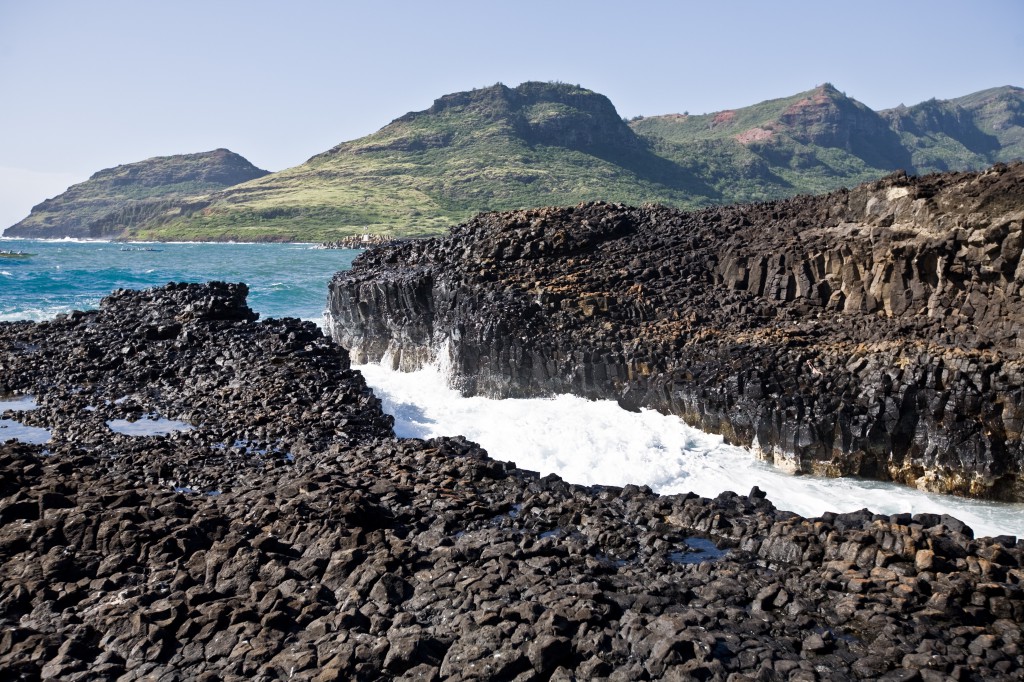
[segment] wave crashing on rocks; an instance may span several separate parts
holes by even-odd
[[[591,679],[603,677],[724,679],[733,673],[815,679],[823,669],[848,678],[912,678],[916,673],[1010,680],[1021,671],[1022,547],[1011,537],[973,539],[971,529],[951,517],[850,513],[809,519],[775,509],[756,488],[750,495],[657,495],[643,487],[585,487],[515,469],[461,438],[401,439],[343,350],[311,323],[291,319],[258,320],[245,304],[246,286],[212,283],[113,293],[96,312],[75,313],[47,322],[0,323],[0,394],[31,393],[40,403],[24,419],[53,429],[49,445],[0,444],[0,668],[13,678],[108,679]],[[110,432],[105,422],[127,414],[161,414],[195,428],[163,436],[128,438]],[[690,563],[687,556],[713,554],[710,545],[691,546],[697,537],[727,552]]]

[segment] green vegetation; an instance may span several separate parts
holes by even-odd
[[[1024,89],[1007,86],[987,90],[947,101],[930,100],[911,107],[901,106],[881,113],[899,134],[903,144],[912,154],[912,166],[919,172],[977,169],[995,162],[1007,162],[1024,158]]]
[[[86,181],[73,186],[57,197],[47,200],[33,208],[29,216],[5,232],[5,236],[103,238],[120,236],[133,227],[159,218],[168,212],[180,212],[183,201],[193,202],[201,200],[203,196],[245,181],[267,175],[266,171],[257,168],[242,157],[225,149],[219,149],[210,152],[154,158],[99,171]]]
[[[139,239],[329,241],[367,232],[396,236],[423,236],[438,233],[478,212],[602,200],[635,204],[655,202],[686,208],[822,192],[874,179],[901,168],[913,173],[973,168],[1024,157],[1024,89],[1000,87],[957,99],[875,112],[827,84],[797,95],[712,114],[638,117],[626,123],[606,97],[580,87],[561,83],[525,83],[514,89],[501,85],[442,96],[426,111],[407,113],[372,135],[342,144],[296,167],[266,175],[240,158],[195,159],[220,171],[200,174],[189,157],[165,157],[97,173],[92,179],[37,207],[12,235],[51,236],[59,229]],[[252,175],[228,182],[224,166]]]
[[[575,86],[529,83],[513,90],[501,85],[440,98],[430,110],[405,115],[371,136],[343,144],[298,166],[224,191],[202,210],[179,214],[139,235],[204,234],[214,237],[267,234],[301,234],[304,239],[327,240],[368,231],[405,237],[434,234],[483,210],[503,210],[544,205],[571,204],[598,199],[636,203],[659,201],[694,207],[719,199],[716,192],[698,179],[653,152],[623,123],[607,98]]]
[[[638,118],[629,124],[636,132],[650,140],[660,140],[659,153],[709,180],[727,202],[754,201],[784,197],[799,193],[819,193],[877,178],[899,168],[909,169],[910,159],[896,135],[881,116],[843,94],[827,83],[812,90],[789,97],[767,101],[745,108],[701,115],[671,115]]]

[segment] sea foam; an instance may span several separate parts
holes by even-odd
[[[625,411],[612,401],[592,401],[566,394],[549,399],[492,400],[480,397],[464,397],[448,386],[442,371],[432,367],[408,374],[389,370],[375,363],[358,367],[395,421],[396,436],[421,438],[461,435],[479,443],[496,459],[515,462],[519,467],[544,474],[553,473],[572,483],[613,485],[644,484],[662,494],[693,492],[708,498],[727,490],[745,494],[756,484],[777,507],[814,518],[827,511],[846,512],[867,508],[877,513],[948,513],[966,522],[979,535],[1024,534],[1024,504],[995,503],[928,493],[895,484],[849,478],[836,479],[788,475],[757,459],[746,449],[725,444],[720,436],[709,435],[684,424],[679,418],[644,409],[637,413]]]

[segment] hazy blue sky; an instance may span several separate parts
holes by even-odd
[[[368,134],[408,111],[425,109],[440,95],[501,82],[513,86],[527,80],[556,80],[579,84],[608,96],[623,116],[716,111],[801,92],[826,81],[875,109],[955,97],[998,85],[1024,85],[1024,0],[1006,0],[701,2],[445,1],[390,2],[181,0],[155,2],[0,0],[0,230],[27,215],[31,206],[100,169],[153,156],[229,148],[269,171],[292,166],[343,141]]]

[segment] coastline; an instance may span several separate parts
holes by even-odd
[[[515,462],[519,468],[555,475],[574,485],[647,486],[660,495],[693,493],[712,499],[727,490],[741,493],[758,486],[776,508],[813,519],[828,513],[850,513],[866,508],[879,515],[930,513],[953,516],[971,527],[976,537],[1006,535],[1024,537],[1024,503],[995,502],[920,491],[900,484],[852,477],[841,478],[789,474],[758,458],[748,449],[724,443],[723,438],[690,427],[677,417],[642,408],[636,412],[624,410],[611,400],[590,400],[566,394],[546,398],[500,399],[464,396],[449,385],[447,372],[432,366],[412,373],[390,370],[387,362],[354,365],[384,404],[383,409],[395,418],[394,432],[400,437],[423,438],[460,435],[480,445],[495,460]]]
[[[331,275],[360,252],[311,250],[303,246],[259,245],[223,245],[207,248],[199,244],[159,246],[162,253],[121,253],[117,245],[60,243],[21,247],[39,254],[29,262],[0,269],[3,291],[14,294],[0,302],[0,320],[52,320],[58,313],[92,309],[116,286],[139,288],[162,285],[168,281],[197,281],[230,277],[254,283],[248,294],[251,307],[265,317],[294,317],[324,325],[324,288]],[[729,485],[711,482],[690,487],[688,482],[708,479],[719,467],[719,456],[703,465],[691,458],[684,423],[669,418],[661,429],[661,445],[651,442],[651,434],[634,431],[632,413],[616,408],[607,415],[600,412],[598,404],[585,401],[562,417],[570,421],[561,427],[550,423],[542,401],[529,401],[516,408],[516,401],[481,401],[461,397],[457,401],[465,416],[455,421],[437,409],[447,400],[429,388],[408,392],[392,414],[432,414],[426,426],[431,436],[462,434],[486,445],[492,456],[544,473],[555,472],[571,483],[650,485],[657,493],[694,491],[712,498]],[[736,461],[740,492],[759,484],[779,508],[814,517],[826,511],[847,512],[866,507],[880,513],[946,513],[960,518],[982,534],[1024,534],[1024,529],[1012,515],[1013,504],[1000,503],[989,509],[984,505],[882,485],[893,494],[884,494],[868,485],[860,495],[852,489],[853,481],[834,479],[816,484],[816,477],[779,475],[744,451]],[[580,473],[580,457],[596,458],[596,463],[620,461],[625,452],[639,459],[621,462],[621,470],[597,477],[601,465]],[[410,374],[386,372],[377,378],[398,387],[414,380]],[[572,441],[581,444],[579,452],[554,450]],[[733,447],[708,446],[729,460]],[[523,433],[505,427],[522,420]],[[569,439],[565,429],[575,424],[575,430]],[[635,434],[626,442],[618,432]],[[663,472],[658,476],[649,476],[654,469]],[[595,440],[598,431],[607,435]],[[480,430],[488,423],[495,428]]]
[[[925,491],[1004,501],[1024,501],[1024,450],[1020,427],[1024,409],[1019,389],[1024,379],[1020,294],[1023,163],[976,172],[912,177],[901,174],[833,194],[686,212],[653,205],[639,208],[601,202],[568,207],[481,214],[443,238],[374,249],[330,284],[331,333],[360,363],[389,357],[395,369],[412,370],[441,359],[452,368],[452,382],[463,394],[500,398],[545,396],[562,393],[616,401],[627,409],[652,408],[759,453],[763,459],[793,473],[893,481]]]
[[[644,488],[577,487],[494,461],[475,445],[460,438],[394,439],[388,419],[340,349],[309,322],[252,319],[243,285],[179,285],[141,292],[115,291],[97,311],[72,314],[49,322],[0,324],[0,356],[14,372],[4,375],[2,392],[32,393],[40,406],[18,416],[54,431],[49,446],[0,445],[0,467],[11,484],[0,506],[0,579],[8,598],[0,602],[7,633],[0,660],[7,670],[61,677],[177,675],[335,677],[455,677],[473,670],[488,677],[574,675],[581,680],[612,675],[721,677],[768,668],[780,675],[822,669],[859,678],[921,670],[988,679],[1011,679],[1024,662],[1016,647],[1024,612],[1021,578],[1022,544],[1009,538],[974,540],[970,529],[949,516],[854,513],[808,519],[776,510],[758,490],[710,499],[687,495],[659,496]],[[138,439],[109,432],[107,420],[155,414],[189,423],[192,431]],[[943,650],[917,654],[925,642],[941,642]]]
[[[56,243],[101,243],[158,244],[249,244],[253,245],[268,244],[290,244],[314,247],[318,242],[269,240],[246,241],[222,240],[215,239],[198,241],[141,240],[123,239],[91,239],[66,237],[62,238],[20,237],[7,237],[0,235],[0,241],[14,241]]]

